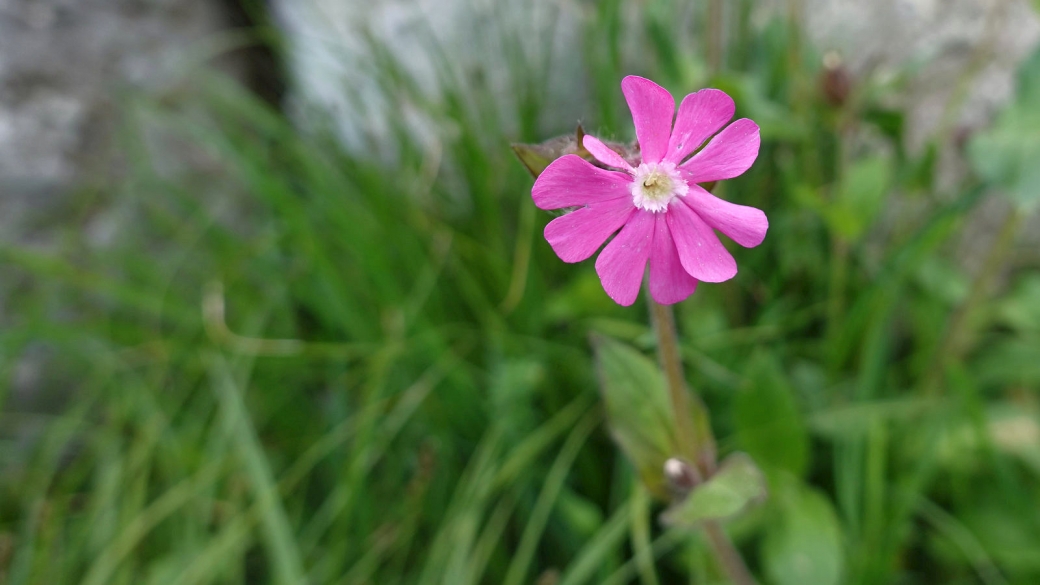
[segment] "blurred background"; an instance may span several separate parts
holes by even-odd
[[[1040,219],[1040,4],[1023,0],[512,0],[0,0],[0,584],[403,583],[407,584],[725,583],[700,535],[661,527],[659,512],[604,429],[588,335],[606,335],[654,352],[644,303],[619,308],[602,292],[591,261],[569,266],[558,260],[540,234],[551,217],[533,207],[529,176],[509,148],[584,129],[606,139],[631,140],[634,130],[618,84],[625,74],[646,75],[680,97],[705,86],[722,88],[762,129],[762,152],[751,171],[716,188],[717,196],[765,209],[772,227],[763,246],[735,251],[741,271],[731,282],[703,287],[676,308],[688,378],[709,406],[722,453],[747,451],[767,474],[770,496],[727,528],[762,584],[1040,583]]]

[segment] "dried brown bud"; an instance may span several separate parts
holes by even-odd
[[[840,107],[846,102],[851,91],[851,77],[840,55],[835,51],[828,51],[823,58],[823,70],[820,77],[820,90],[828,104],[835,107]]]

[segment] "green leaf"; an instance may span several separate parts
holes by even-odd
[[[805,423],[793,397],[793,390],[787,383],[786,374],[774,357],[760,353],[752,358],[749,368],[750,387],[737,394],[734,406],[734,419],[741,448],[746,451],[767,470],[774,469],[783,469],[800,476],[804,471],[808,460],[808,437]]]
[[[662,520],[665,524],[692,527],[703,521],[729,518],[738,514],[754,503],[764,500],[767,494],[764,476],[749,456],[742,453],[734,453],[727,458],[716,473],[709,479],[692,490],[686,499],[666,510],[662,516]]]
[[[1031,274],[1023,277],[1015,286],[1013,291],[999,302],[996,312],[997,318],[1000,322],[1017,331],[1025,333],[1040,332],[1040,275]]]
[[[951,262],[943,258],[929,257],[922,262],[913,275],[917,284],[932,297],[929,302],[942,306],[951,307],[963,302],[969,293],[970,283],[963,273],[956,268]]]
[[[573,541],[584,542],[590,539],[603,527],[604,521],[603,513],[599,506],[566,486],[561,490],[555,505],[555,515],[576,537]]]
[[[843,176],[838,185],[833,204],[825,208],[825,216],[831,229],[851,242],[858,240],[872,223],[880,210],[892,177],[892,166],[888,157],[877,155],[854,162]]]
[[[841,582],[844,562],[841,529],[835,512],[829,500],[819,492],[791,478],[778,490],[774,501],[780,513],[779,521],[770,524],[762,546],[762,559],[765,571],[771,582],[777,585],[834,585]]]
[[[982,349],[979,356],[972,365],[972,370],[978,384],[995,388],[1004,388],[1021,385],[1027,387],[1040,385],[1040,362],[1037,358],[1037,349],[1040,345],[1040,335],[1030,334],[1018,339],[1009,339],[992,342]]]
[[[912,419],[919,418],[937,405],[936,401],[928,398],[910,397],[894,399],[876,400],[832,407],[814,412],[809,418],[809,426],[813,432],[830,440],[862,438],[872,425],[878,422],[895,421],[901,424],[914,424]]]
[[[664,379],[656,363],[638,351],[620,342],[596,334],[592,339],[601,391],[606,409],[608,426],[615,441],[635,467],[641,478],[651,492],[660,497],[668,496],[663,470],[664,463],[674,452],[675,424]]]
[[[1018,73],[1019,89],[1014,103],[1000,114],[995,123],[989,130],[974,137],[968,145],[968,157],[975,171],[980,177],[1001,187],[1017,206],[1024,211],[1030,211],[1040,204],[1040,167],[1037,163],[1040,158],[1040,50],[1021,66]]]

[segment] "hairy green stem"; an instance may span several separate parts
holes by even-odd
[[[656,335],[659,359],[667,384],[676,424],[676,438],[680,451],[679,455],[698,468],[702,477],[710,476],[715,470],[716,460],[716,451],[706,407],[695,393],[691,394],[684,376],[680,350],[673,312],[670,306],[659,304],[647,295],[650,308],[651,321]]]
[[[696,394],[689,391],[683,371],[680,351],[672,308],[656,302],[647,294],[651,319],[656,335],[659,358],[668,387],[676,424],[676,434],[681,456],[697,467],[701,472],[700,477],[710,477],[717,467],[715,444],[708,420],[707,409]],[[706,521],[704,527],[708,540],[717,561],[734,585],[754,585],[755,581],[739,553],[717,521]]]
[[[722,528],[718,521],[705,521],[704,528],[717,560],[724,570],[734,585],[755,585],[755,579],[746,566],[742,557]]]

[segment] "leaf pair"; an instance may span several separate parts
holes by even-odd
[[[650,492],[661,499],[683,498],[663,514],[662,520],[671,525],[693,526],[703,521],[728,518],[738,514],[750,505],[763,499],[766,495],[765,478],[748,455],[736,453],[727,458],[713,475],[697,483],[686,493],[676,493],[675,485],[666,476],[665,467],[668,460],[691,451],[678,443],[676,416],[690,416],[697,444],[692,446],[695,454],[714,447],[705,421],[697,419],[697,412],[673,413],[665,381],[656,363],[635,349],[621,342],[597,335],[593,340],[601,393],[605,404],[608,425],[612,436],[631,463]]]

